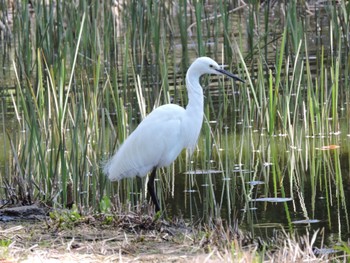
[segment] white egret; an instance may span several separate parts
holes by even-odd
[[[203,120],[203,90],[200,84],[200,77],[205,74],[210,74],[225,75],[242,82],[245,82],[236,76],[225,70],[209,57],[200,57],[195,60],[188,69],[186,76],[186,83],[188,94],[188,104],[186,109],[174,104],[169,104],[163,105],[153,110],[137,127],[124,142],[104,167],[104,172],[112,182],[125,178],[138,176],[143,177],[150,171],[152,171],[149,178],[148,185],[148,190],[157,212],[161,209],[154,189],[154,182],[157,168],[169,166],[174,161],[184,148],[187,148],[191,154],[195,148],[202,124]]]

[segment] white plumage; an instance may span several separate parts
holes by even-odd
[[[154,180],[157,168],[169,166],[174,161],[185,147],[192,153],[196,145],[202,124],[203,120],[203,91],[199,81],[202,74],[223,74],[243,82],[243,80],[224,70],[213,60],[207,57],[199,57],[190,66],[186,75],[186,83],[189,101],[186,109],[174,104],[162,105],[151,112],[139,125],[124,142],[111,159],[106,164],[104,168],[104,173],[107,174],[111,181],[120,180],[124,178],[137,176],[142,177],[152,170],[148,186],[149,192],[158,212],[160,207],[154,191]]]

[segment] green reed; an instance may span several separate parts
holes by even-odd
[[[37,15],[33,18],[28,16],[28,5],[23,3],[23,9],[18,9],[16,25],[24,27],[35,19],[36,28],[30,28],[30,32],[35,32],[35,39],[33,34],[21,35],[22,31],[18,31],[17,37],[20,54],[14,64],[17,75],[17,99],[13,102],[25,122],[18,122],[19,130],[24,130],[23,136],[20,136],[12,143],[20,148],[12,148],[12,154],[19,157],[15,159],[14,175],[18,173],[21,178],[19,186],[22,192],[28,192],[29,197],[23,197],[24,200],[34,200],[38,198],[46,202],[57,205],[70,205],[74,203],[87,207],[96,205],[97,193],[101,195],[104,190],[102,177],[90,177],[92,172],[99,174],[99,167],[101,160],[101,153],[95,151],[97,145],[101,145],[101,139],[98,116],[100,104],[100,59],[98,55],[95,57],[96,65],[90,69],[95,79],[91,85],[85,75],[90,70],[77,72],[76,65],[84,64],[84,59],[79,58],[79,51],[87,57],[96,54],[97,46],[93,46],[94,51],[86,52],[88,36],[82,30],[97,26],[85,22],[84,7],[71,9],[70,3],[55,6],[51,1],[46,7],[37,2],[33,7]],[[64,27],[65,22],[78,27]],[[72,16],[65,17],[66,12],[73,12]],[[77,28],[76,35],[70,34]],[[29,49],[20,49],[28,45]],[[96,34],[94,39],[99,40]],[[67,43],[74,44],[69,47]],[[67,21],[68,18],[75,19]],[[92,44],[97,45],[97,41]]]

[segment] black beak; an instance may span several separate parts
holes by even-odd
[[[223,69],[217,69],[215,70],[229,77],[241,82],[245,83],[245,81],[233,74]]]

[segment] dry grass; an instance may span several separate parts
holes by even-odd
[[[48,219],[34,222],[23,221],[0,224],[0,262],[139,262],[323,262],[332,259],[337,262],[346,262],[346,255],[315,255],[313,248],[313,242],[316,236],[305,236],[297,239],[284,233],[269,244],[264,245],[249,238],[237,229],[225,227],[221,221],[217,221],[210,226],[204,226],[190,227],[180,220],[171,222],[161,219],[153,219],[157,217],[140,211],[106,215],[82,216],[73,220],[67,218],[71,211],[54,212]]]

